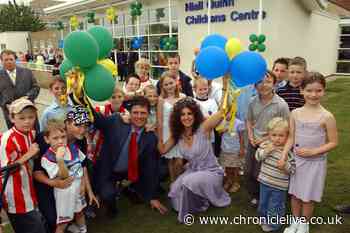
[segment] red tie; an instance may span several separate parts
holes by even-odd
[[[129,150],[128,167],[128,180],[132,181],[130,182],[135,182],[137,181],[139,177],[138,170],[138,151],[137,136],[137,132],[132,132],[131,138],[129,146]]]

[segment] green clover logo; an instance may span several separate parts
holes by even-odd
[[[260,52],[264,52],[266,49],[266,47],[264,43],[266,40],[266,36],[264,34],[260,34],[258,37],[256,34],[251,34],[249,38],[249,39],[251,43],[249,46],[249,50],[252,51],[256,51],[256,50]]]

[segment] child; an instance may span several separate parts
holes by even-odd
[[[194,85],[195,99],[197,103],[198,103],[203,114],[205,118],[207,118],[218,111],[218,105],[214,99],[210,98],[209,97],[210,86],[209,85],[209,81],[205,79],[198,77],[194,81]],[[218,152],[215,149],[215,136],[213,131],[211,134],[211,141],[213,145],[214,152]],[[214,153],[217,155],[218,157],[218,153]]]
[[[227,117],[224,131],[222,135],[221,146],[220,160],[220,164],[225,168],[225,172],[226,176],[224,182],[224,189],[231,193],[237,192],[240,188],[239,179],[239,172],[242,161],[241,161],[244,155],[245,150],[243,149],[245,148],[244,144],[243,133],[245,127],[244,122],[235,117],[234,127],[231,132],[228,131],[230,116],[228,113]]]
[[[140,78],[141,83],[140,88],[142,91],[146,86],[151,85],[155,85],[156,81],[156,80],[151,79],[149,76],[151,65],[148,60],[144,58],[140,58],[135,64],[135,71],[136,73]]]
[[[66,89],[66,84],[64,80],[60,77],[59,76],[55,76],[49,86],[50,91],[53,95],[54,99],[53,103],[45,109],[40,120],[40,127],[41,131],[45,129],[48,120],[55,118],[56,119],[64,119],[67,112],[70,111],[73,105],[69,98],[65,97]],[[63,102],[68,101],[65,103]]]
[[[336,123],[334,116],[321,105],[321,100],[325,93],[326,82],[324,76],[317,72],[315,73],[310,73],[308,77],[303,80],[301,87],[301,91],[305,99],[305,105],[293,111],[290,117],[290,133],[287,144],[285,146],[283,152],[284,157],[279,166],[283,166],[285,159],[286,161],[288,151],[293,148],[296,162],[296,170],[295,174],[291,176],[290,181],[289,194],[291,194],[291,202],[292,214],[296,217],[305,217],[307,221],[313,216],[314,202],[321,202],[321,200],[324,188],[327,168],[327,153],[337,147],[338,141]],[[284,233],[309,233],[309,223],[301,223],[295,222],[285,229]]]
[[[136,95],[137,92],[140,88],[141,82],[139,76],[136,74],[131,74],[127,76],[124,89],[125,94],[127,99],[132,96]]]
[[[264,79],[255,85],[258,95],[253,98],[248,107],[247,119],[246,123],[249,143],[247,148],[246,157],[247,174],[248,174],[247,184],[248,192],[252,197],[251,204],[255,206],[257,205],[257,199],[259,196],[259,185],[257,181],[257,177],[259,172],[259,164],[255,158],[255,153],[258,146],[267,139],[267,131],[266,126],[271,119],[275,117],[281,117],[287,119],[289,115],[289,111],[287,103],[282,98],[275,94],[273,88],[276,81],[274,74],[270,71],[268,71]]]
[[[33,184],[31,166],[29,160],[33,158],[39,151],[38,145],[34,142],[35,134],[34,127],[37,114],[37,109],[31,101],[23,97],[12,102],[9,108],[10,118],[14,126],[7,131],[3,133],[0,144],[1,154],[0,166],[3,167],[16,163],[20,164],[19,169],[10,174],[3,196],[3,204],[15,233],[44,233],[46,232],[42,218],[40,213],[37,209],[37,199]]]
[[[57,221],[56,233],[63,233],[68,223],[75,219],[75,220],[79,227],[79,232],[83,233],[87,232],[84,215],[82,211],[86,205],[86,201],[84,196],[85,190],[85,183],[83,178],[84,172],[82,165],[82,161],[85,159],[85,155],[81,152],[75,144],[68,145],[67,138],[67,134],[64,122],[62,122],[55,120],[50,120],[44,132],[45,141],[51,146],[44,155],[41,160],[42,167],[46,170],[50,178],[51,179],[56,178],[65,179],[70,176],[74,177],[74,181],[68,188],[64,189],[54,188],[54,193],[56,205]]]
[[[287,58],[279,58],[275,60],[273,64],[272,71],[276,77],[276,81],[275,90],[278,90],[278,88],[285,86],[287,82],[288,70],[288,63],[289,63]]]
[[[116,112],[128,114],[127,110],[123,107],[123,102],[125,98],[125,94],[123,90],[119,87],[115,86],[114,92],[111,98],[106,105],[102,106],[96,106],[95,110],[97,111],[95,112],[100,112],[102,115],[107,117],[111,115]],[[87,155],[88,159],[93,163],[91,164],[95,164],[96,160],[99,155],[103,141],[103,136],[100,131],[95,128],[92,126],[89,131],[86,138],[87,140]]]
[[[277,90],[277,94],[284,99],[287,103],[290,111],[303,106],[305,103],[304,98],[300,92],[300,90],[301,84],[307,73],[306,68],[306,63],[302,60],[299,58],[294,58],[290,60],[290,61],[288,69],[288,82],[284,85],[286,86],[281,87]]]
[[[161,77],[159,81],[160,86],[161,90],[161,97],[158,102],[157,113],[158,135],[162,135],[159,137],[164,139],[162,141],[166,142],[170,136],[170,127],[169,129],[170,121],[170,115],[173,109],[174,104],[179,100],[185,96],[181,95],[180,94],[179,86],[176,82],[176,77],[172,73],[168,72],[164,72]],[[168,165],[170,178],[172,183],[176,179],[178,171],[177,172],[177,167],[182,161],[181,156],[178,151],[177,146],[175,146],[167,153],[163,155],[165,158],[169,159]]]
[[[150,112],[148,118],[147,125],[148,123],[149,127],[156,128],[157,109],[158,100],[158,96],[156,87],[152,85],[149,85],[145,87],[143,91],[144,91],[144,96],[149,100],[150,104]]]
[[[288,161],[283,168],[279,169],[277,165],[279,160],[282,158],[282,150],[287,141],[289,128],[288,121],[280,117],[276,117],[269,122],[267,126],[269,137],[268,141],[260,144],[255,156],[257,161],[262,161],[261,170],[258,177],[258,181],[260,182],[260,194],[258,211],[260,216],[264,217],[265,221],[272,221],[273,218],[281,217],[285,215],[285,206],[286,198],[289,182],[289,174],[293,174],[295,170],[295,162],[292,154],[288,153]],[[271,224],[263,223],[261,226],[264,232],[276,231],[280,229],[281,225],[279,224]]]

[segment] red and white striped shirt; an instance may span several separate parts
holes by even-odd
[[[103,142],[103,136],[101,131],[96,129],[94,129],[89,132],[87,139],[87,156],[94,164],[100,152]],[[109,103],[103,106],[98,106],[95,108],[96,112],[100,112],[103,116],[107,117],[113,114],[112,105]],[[126,112],[123,106],[121,106],[118,112],[122,113]]]
[[[37,200],[33,184],[32,175],[32,168],[28,160],[16,171],[10,174],[3,197],[3,203],[5,208],[9,213],[18,214],[26,213],[34,210],[37,204]],[[0,166],[4,167],[13,163],[22,157],[29,149],[30,145],[34,143],[35,135],[35,130],[25,134],[19,131],[14,127],[4,133],[1,138],[0,149],[1,157]],[[2,184],[3,180],[1,180],[1,188]]]

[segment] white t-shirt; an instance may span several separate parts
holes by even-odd
[[[195,99],[197,103],[198,103],[203,114],[205,118],[206,118],[215,113],[218,111],[218,106],[215,100],[210,98],[206,99],[208,100],[203,100]],[[213,131],[210,136],[212,144],[213,143],[215,142],[215,136]]]

